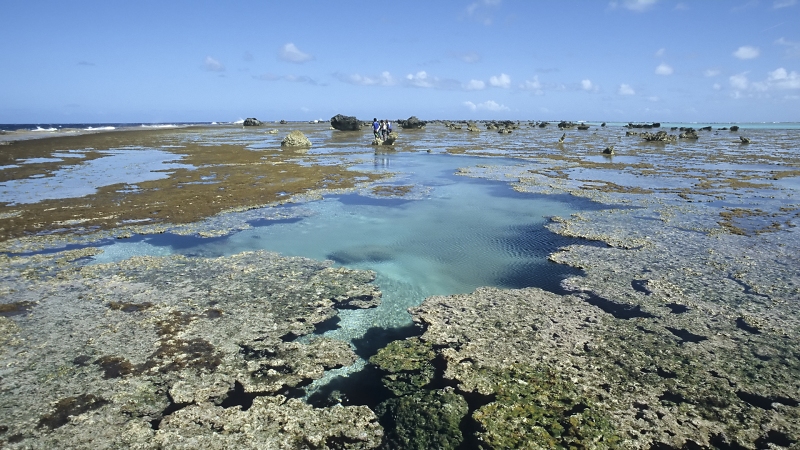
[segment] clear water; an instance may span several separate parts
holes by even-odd
[[[567,216],[581,209],[601,207],[588,201],[566,197],[534,195],[516,192],[505,183],[474,179],[454,174],[458,168],[485,163],[485,158],[421,153],[380,154],[353,169],[363,171],[388,172],[396,174],[391,183],[404,186],[414,185],[413,193],[406,198],[360,195],[356,193],[331,196],[323,200],[287,207],[290,217],[292,208],[302,209],[301,220],[258,221],[258,226],[222,238],[210,239],[156,236],[132,242],[118,242],[106,247],[104,253],[94,258],[96,263],[118,260],[135,255],[165,255],[173,253],[207,257],[223,256],[260,249],[321,260],[330,260],[349,268],[375,270],[376,282],[383,294],[381,305],[372,309],[340,311],[337,325],[323,335],[350,342],[358,354],[365,358],[397,336],[396,332],[411,324],[408,308],[419,304],[428,296],[471,292],[482,285],[512,288],[535,286],[558,292],[563,278],[577,274],[577,270],[549,262],[546,256],[560,247],[575,242],[546,230],[543,226],[550,216]],[[311,392],[334,377],[360,370],[365,365],[362,359],[353,366],[333,371],[310,387]],[[514,160],[493,159],[492,164],[517,164]]]

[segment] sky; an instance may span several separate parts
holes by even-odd
[[[230,122],[252,116],[263,120],[328,120],[336,114],[370,118],[545,120],[648,122],[747,122],[800,121],[800,0],[563,0],[337,1],[162,1],[2,0],[0,36],[0,123]]]

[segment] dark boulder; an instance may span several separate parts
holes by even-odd
[[[416,116],[412,116],[406,120],[398,121],[403,129],[423,129],[427,122],[419,120]]]
[[[361,130],[361,122],[353,116],[346,116],[339,114],[330,119],[331,126],[336,130],[345,131],[357,131]]]
[[[260,126],[264,123],[259,120],[255,118],[248,118],[244,120],[243,125],[244,126]]]
[[[734,132],[739,130],[739,126],[735,125],[734,125],[730,127],[730,131]]]

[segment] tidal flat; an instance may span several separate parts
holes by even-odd
[[[126,130],[22,140],[5,137],[0,159],[0,443],[7,448],[559,448],[708,449],[800,448],[800,238],[800,127],[757,124],[733,132],[718,124],[690,139],[650,143],[620,124],[563,130],[528,122],[513,123],[504,134],[479,123],[476,132],[434,121],[420,130],[400,130],[395,146],[372,147],[370,133],[333,131],[325,124],[290,123],[250,127],[226,125],[158,130]],[[250,230],[260,221],[303,221],[303,206],[333,195],[355,194],[378,201],[427,201],[429,189],[403,180],[399,157],[418,158],[421,166],[429,155],[455,160],[454,176],[498,182],[532,198],[559,198],[598,206],[548,216],[542,227],[565,241],[546,255],[558,275],[557,288],[485,286],[466,292],[428,296],[409,306],[410,335],[368,352],[327,332],[345,313],[379,309],[385,290],[369,267],[387,258],[382,248],[368,247],[357,268],[344,256],[336,262],[255,249],[222,255],[190,254],[137,255],[101,262],[110,245],[143,236],[186,236],[207,242]],[[346,376],[309,394],[308,388],[336,369],[350,366],[365,359],[366,372],[386,394],[361,396]],[[314,144],[304,149],[281,148],[280,139],[297,128]],[[458,229],[444,220],[431,229]],[[681,132],[664,123],[660,129],[676,136]],[[471,261],[478,273],[486,261]]]

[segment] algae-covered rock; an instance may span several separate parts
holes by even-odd
[[[311,141],[299,130],[292,130],[282,141],[280,146],[287,147],[311,147],[312,145]]]
[[[525,365],[516,365],[508,369],[490,369],[494,401],[478,409],[472,416],[484,428],[478,435],[479,439],[494,448],[590,448],[594,449],[617,448],[620,442],[610,418],[604,411],[602,406],[581,395],[581,387],[559,378],[556,374],[543,370],[537,370]]]
[[[388,373],[382,379],[383,384],[396,395],[403,395],[418,391],[428,384],[433,380],[435,371],[432,360],[437,357],[430,344],[424,342],[417,338],[409,338],[411,339],[394,341],[380,350],[377,354],[370,358],[370,362]]]
[[[376,412],[381,417],[381,421],[388,431],[381,448],[388,449],[455,449],[462,443],[463,437],[460,427],[461,420],[469,413],[466,399],[449,389],[430,391],[419,391],[413,394],[388,400],[379,405]]]
[[[357,359],[347,342],[317,337],[300,342],[294,338],[312,333],[316,325],[335,316],[337,304],[351,308],[377,305],[381,293],[371,284],[375,273],[330,267],[331,262],[282,257],[274,253],[259,251],[218,258],[160,257],[137,257],[115,263],[86,266],[65,264],[57,273],[37,268],[48,263],[42,257],[20,258],[2,266],[0,276],[8,286],[1,303],[25,311],[0,320],[2,381],[0,393],[1,426],[0,443],[5,448],[325,448],[375,448],[381,441],[382,431],[375,415],[366,407],[347,406],[329,409],[315,409],[296,398],[303,394],[296,389],[322,377],[325,370],[352,364]]]

